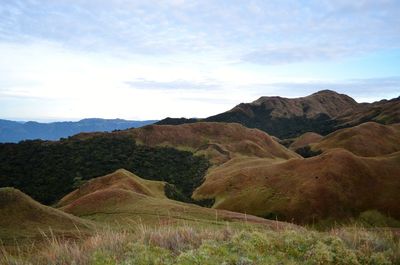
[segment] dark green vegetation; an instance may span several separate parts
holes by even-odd
[[[267,108],[263,105],[253,107],[254,116],[249,117],[242,112],[236,112],[230,113],[228,112],[207,118],[205,121],[216,122],[234,122],[239,123],[249,128],[256,128],[264,131],[271,135],[275,136],[281,139],[284,139],[298,136],[306,132],[311,131],[324,135],[325,135],[333,131],[333,128],[337,125],[336,121],[330,119],[328,115],[324,114],[321,114],[314,118],[307,118],[305,115],[303,116],[287,118],[282,117],[278,118],[275,118],[270,115],[272,110]]]
[[[53,203],[71,191],[85,180],[112,172],[120,168],[124,168],[146,179],[166,181],[174,186],[169,186],[169,194],[174,198],[178,198],[183,201],[192,201],[190,197],[194,189],[201,184],[204,175],[209,166],[208,160],[200,156],[193,156],[191,152],[181,151],[168,147],[150,147],[136,144],[133,138],[125,135],[109,134],[103,134],[84,140],[71,138],[57,142],[39,141],[24,141],[17,144],[0,144],[0,187],[11,186],[21,190],[40,202],[47,204]]]
[[[201,121],[201,119],[193,118],[188,119],[186,118],[172,118],[168,117],[166,118],[155,123],[155,124],[160,125],[178,125],[182,124],[193,123]]]
[[[309,145],[306,146],[302,147],[301,147],[295,150],[295,152],[302,156],[302,157],[307,158],[320,155],[323,152],[319,150],[315,151],[313,151]]]

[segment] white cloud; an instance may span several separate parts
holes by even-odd
[[[37,115],[50,119],[58,118],[65,119],[75,119],[83,117],[104,117],[109,118],[116,117],[134,119],[157,119],[167,116],[177,116],[186,115],[196,117],[212,115],[216,111],[222,111],[230,106],[233,101],[239,101],[243,96],[239,94],[227,95],[227,90],[231,91],[232,87],[224,86],[223,80],[217,79],[210,73],[199,71],[192,67],[187,67],[186,63],[176,63],[170,64],[168,59],[135,56],[122,58],[100,53],[88,53],[72,51],[53,43],[47,42],[34,42],[28,45],[0,44],[0,54],[4,55],[0,65],[0,73],[7,73],[0,76],[0,100],[11,100],[17,107],[2,105],[2,115],[21,119],[34,118],[30,115]],[[26,104],[30,104],[35,110],[27,111],[25,107],[19,107]],[[190,101],[184,98],[202,98],[206,101]],[[217,102],[213,98],[225,99]],[[199,66],[204,63],[199,59]],[[32,101],[41,103],[34,105]]]
[[[269,1],[255,0],[247,2],[239,1],[205,1],[162,0],[140,1],[75,1],[73,5],[67,0],[53,1],[25,1],[18,0],[5,3],[0,12],[0,38],[19,40],[29,37],[44,39],[61,43],[75,49],[136,53],[158,55],[202,52],[211,53],[216,52],[222,57],[265,64],[271,63],[288,63],[310,59],[321,60],[346,56],[353,53],[364,53],[380,49],[399,48],[400,36],[400,15],[400,4],[396,0],[372,1],[310,1],[306,4],[298,1]]]
[[[237,103],[253,101],[258,96],[276,94],[287,96],[304,95],[315,88],[332,88],[353,94],[360,98],[368,96],[361,90],[370,87],[370,100],[392,96],[396,83],[390,85],[383,80],[380,92],[373,91],[371,83],[340,81],[349,79],[346,69],[370,68],[375,73],[371,76],[355,71],[353,78],[366,79],[375,77],[400,76],[398,62],[374,64],[353,63],[347,58],[358,58],[374,52],[389,51],[400,49],[400,4],[396,0],[370,1],[309,1],[305,3],[293,0],[277,1],[151,0],[146,1],[110,0],[78,0],[73,2],[66,0],[26,0],[0,1],[0,110],[3,117],[53,118],[112,117],[151,119],[169,116],[204,117],[229,109]],[[381,65],[387,66],[390,70],[382,70]]]

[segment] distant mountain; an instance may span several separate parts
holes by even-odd
[[[232,122],[239,123],[250,128],[257,128],[262,130],[273,136],[283,139],[291,138],[299,136],[307,132],[313,132],[324,135],[328,134],[338,129],[354,126],[369,121],[373,121],[384,124],[389,124],[400,122],[400,97],[390,100],[384,100],[372,103],[358,103],[349,96],[329,90],[324,90],[305,97],[295,98],[271,97],[262,97],[257,100],[250,103],[241,103],[229,111],[203,119],[198,119],[198,121],[216,122]],[[196,119],[178,119],[168,118],[158,122],[158,124],[169,124],[174,125],[179,124],[196,122]]]
[[[160,125],[178,125],[182,124],[195,123],[201,121],[201,119],[193,118],[174,118],[168,117],[166,118],[155,123],[155,124]]]
[[[94,118],[90,119],[85,119],[75,122],[62,122],[42,123],[30,121],[28,122],[19,122],[7,120],[0,120],[0,142],[18,142],[22,140],[34,139],[51,140],[57,140],[61,138],[71,136],[78,133],[85,132],[107,131],[120,130],[135,127],[139,127],[154,123],[157,120],[138,121],[134,121],[119,119],[105,119]]]
[[[325,134],[331,131],[338,123],[333,119],[339,115],[356,110],[359,104],[353,99],[347,95],[339,94],[333,91],[324,90],[305,97],[297,98],[267,97],[262,97],[251,103],[243,103],[226,112],[207,118],[206,121],[227,122],[237,122],[251,128],[257,128],[277,137],[283,139],[297,136],[309,131],[313,131],[321,134]]]

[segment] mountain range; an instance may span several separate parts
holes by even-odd
[[[139,121],[135,121],[119,119],[107,119],[92,118],[88,119],[84,119],[76,122],[60,122],[42,123],[31,121],[25,122],[21,122],[6,120],[0,120],[0,142],[18,142],[22,140],[34,139],[51,140],[56,140],[82,132],[111,131],[116,130],[120,130],[135,127],[139,127],[156,122],[155,120]]]
[[[349,96],[329,90],[323,90],[308,96],[299,98],[267,97],[262,97],[250,103],[242,103],[236,106],[229,111],[202,119],[167,118],[158,122],[159,125],[190,123],[201,121],[210,122],[236,122],[250,128],[257,128],[281,139],[293,138],[310,131],[325,135],[338,129],[357,125],[369,121],[373,121],[384,124],[388,124],[400,122],[400,97],[389,100],[384,100],[372,103],[358,103]]]

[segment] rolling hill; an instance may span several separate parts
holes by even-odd
[[[307,223],[327,219],[340,220],[357,216],[363,211],[375,209],[385,214],[400,219],[399,196],[400,184],[399,180],[400,164],[400,152],[378,157],[360,157],[344,149],[332,149],[318,156],[306,159],[300,158],[277,162],[263,159],[244,161],[240,164],[228,163],[221,167],[209,172],[204,183],[196,189],[193,196],[198,199],[215,198],[215,208],[248,213],[269,218],[275,218],[292,221],[299,223]]]
[[[323,137],[323,136],[313,132],[307,132],[294,139],[292,143],[289,145],[289,149],[293,151],[311,144],[319,142]]]
[[[134,174],[128,171],[123,169],[118,170],[105,176],[99,177],[92,179],[85,183],[78,189],[70,193],[61,199],[56,205],[60,207],[67,205],[76,200],[82,197],[92,193],[106,188],[113,189],[118,189],[127,190],[143,195],[160,198],[166,198],[164,191],[166,182],[146,180],[140,178]]]
[[[151,125],[136,129],[123,131],[118,133],[131,135],[137,142],[152,146],[171,146],[180,149],[189,150],[198,155],[203,154],[215,165],[221,164],[235,157],[241,156],[288,159],[298,156],[293,152],[289,151],[277,142],[268,134],[257,129],[249,129],[239,124],[208,122],[199,122],[197,123],[185,124],[173,126],[169,125]]]
[[[42,141],[27,141],[16,144],[0,144],[0,186],[13,186],[18,188],[43,203],[53,203],[73,190],[73,186],[82,181],[105,174],[120,168],[124,168],[147,179],[165,181],[171,184],[168,195],[172,198],[188,202],[194,202],[190,198],[194,189],[200,185],[209,166],[217,166],[233,158],[258,157],[283,160],[300,156],[277,143],[268,134],[256,129],[250,129],[238,124],[212,123],[194,123],[175,126],[165,125],[151,125],[141,128],[118,131],[110,133],[82,133],[61,141],[50,142]],[[203,205],[211,202],[198,202]],[[62,172],[61,176],[57,175]]]
[[[49,228],[54,235],[61,235],[69,237],[76,237],[78,232],[85,233],[89,233],[93,227],[93,223],[87,221],[53,208],[40,204],[25,194],[18,190],[13,188],[0,188],[0,240],[4,243],[11,242],[16,239],[20,240],[25,239],[32,239],[43,236],[42,233],[50,233]]]
[[[338,220],[355,217],[367,210],[376,210],[399,219],[397,206],[399,185],[398,176],[400,162],[399,151],[390,147],[398,147],[398,125],[382,125],[374,123],[367,123],[351,128],[340,130],[321,139],[316,145],[332,138],[328,143],[349,142],[356,142],[363,148],[379,136],[378,145],[382,145],[381,149],[371,144],[374,153],[370,153],[369,157],[361,156],[350,144],[327,146],[322,154],[306,159],[286,148],[266,133],[257,129],[250,129],[236,123],[198,122],[189,124],[175,125],[151,125],[140,128],[117,131],[110,133],[81,133],[63,141],[47,143],[39,142],[32,150],[37,153],[44,146],[72,146],[80,152],[75,153],[68,149],[67,157],[64,149],[46,149],[49,154],[62,154],[63,161],[68,157],[79,162],[79,171],[88,165],[90,154],[96,154],[96,172],[111,171],[124,167],[126,162],[110,164],[109,160],[124,157],[132,163],[129,169],[134,168],[133,172],[155,182],[147,182],[139,181],[124,171],[118,171],[110,176],[87,182],[78,190],[65,197],[60,204],[66,211],[82,216],[95,216],[106,219],[106,214],[99,217],[98,213],[103,209],[117,214],[122,209],[121,216],[125,215],[127,211],[143,212],[147,216],[155,217],[149,211],[160,211],[176,209],[177,203],[154,194],[148,185],[157,186],[159,191],[163,185],[166,193],[168,184],[162,184],[171,180],[178,190],[187,196],[191,196],[196,200],[215,200],[213,208],[236,211],[266,217],[305,223],[329,219]],[[14,165],[19,158],[24,164],[31,162],[23,156],[18,155],[13,157],[8,164],[0,164],[4,168]],[[318,135],[310,134],[311,141],[306,135],[300,140],[306,144],[314,141]],[[18,145],[4,146],[8,152],[15,152]],[[41,164],[50,162],[53,156],[45,157]],[[185,213],[189,216],[192,208],[186,208]],[[354,138],[366,139],[359,142],[350,140]],[[132,161],[127,154],[134,154]],[[100,173],[84,180],[104,174]],[[3,159],[11,157],[3,154]],[[208,160],[211,166],[204,164]],[[151,205],[144,208],[140,205]],[[25,167],[27,173],[30,167]],[[107,189],[97,187],[107,186]],[[122,152],[116,150],[127,150]]]
[[[289,224],[281,223],[277,223],[257,217],[223,210],[217,210],[171,200],[166,197],[163,189],[167,183],[163,182],[145,180],[126,170],[120,169],[112,173],[102,177],[95,178],[61,199],[58,205],[59,209],[80,217],[103,223],[124,223],[143,222],[147,225],[152,224],[165,225],[178,224],[179,222],[215,225],[220,225],[227,221],[231,222],[244,221],[273,228],[289,226]]]
[[[324,137],[317,143],[311,143],[311,149],[324,151],[329,149],[338,148],[343,148],[350,151],[355,154],[361,156],[377,156],[389,154],[400,151],[400,124],[386,125],[379,124],[375,122],[367,122],[354,127],[342,129],[334,132]]]
[[[305,147],[311,148],[314,157],[305,159],[299,158],[278,161],[269,159],[249,159],[236,162],[231,161],[214,169],[210,169],[203,184],[195,190],[193,197],[198,199],[215,198],[214,207],[249,213],[270,218],[276,216],[281,219],[302,222],[311,222],[329,218],[338,220],[354,217],[367,210],[378,210],[384,214],[398,218],[400,209],[396,207],[394,202],[398,200],[395,190],[400,188],[400,135],[399,124],[384,125],[373,122],[369,122],[350,128],[341,129],[324,137],[311,133],[306,133],[292,143],[291,148],[297,151]]]

